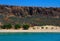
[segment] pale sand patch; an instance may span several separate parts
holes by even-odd
[[[17,29],[18,30],[14,29],[0,29],[0,32],[60,32],[60,27],[54,26],[43,26],[44,28],[45,29],[41,29],[41,27],[40,26],[37,26],[33,27],[29,27],[29,29],[27,30],[23,30],[23,28]],[[46,29],[46,27],[47,27],[49,28]],[[53,29],[50,28],[54,27],[53,28]]]
[[[0,31],[1,32],[60,32],[60,28],[59,30],[50,30],[52,29],[48,30],[44,29],[36,30],[17,30],[9,29],[11,30],[3,29],[1,30]]]

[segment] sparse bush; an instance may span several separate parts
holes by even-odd
[[[15,25],[15,29],[19,29],[21,26],[22,25],[16,24]]]
[[[3,29],[8,29],[12,28],[12,25],[10,24],[4,24],[4,25],[0,27]]]
[[[23,24],[23,29],[26,30],[29,28],[29,25],[25,24],[24,26]]]

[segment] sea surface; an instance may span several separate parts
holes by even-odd
[[[50,33],[52,32],[48,33],[46,32],[44,33],[40,32],[42,33],[33,33],[29,32],[31,33],[0,33],[0,41],[60,41],[60,33]]]

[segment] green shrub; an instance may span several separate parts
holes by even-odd
[[[29,28],[29,25],[25,24],[24,26],[23,24],[23,29],[26,30]]]
[[[3,29],[8,29],[12,28],[12,25],[10,24],[4,24],[4,25],[0,27]]]
[[[15,24],[14,28],[15,26],[15,29],[18,29],[22,26],[18,24]]]

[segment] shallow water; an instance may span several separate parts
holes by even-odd
[[[60,33],[0,33],[0,41],[60,41]]]

